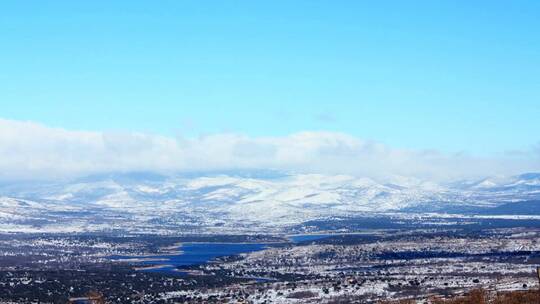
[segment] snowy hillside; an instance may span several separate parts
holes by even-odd
[[[456,210],[463,206],[496,206],[503,203],[536,199],[540,197],[540,174],[526,174],[509,178],[495,178],[457,183],[446,186],[410,178],[396,177],[384,184],[370,179],[342,175],[286,174],[269,175],[223,174],[163,176],[152,174],[112,174],[90,177],[67,182],[47,183],[6,183],[0,187],[0,231],[91,231],[135,229],[158,232],[162,230],[181,229],[186,231],[202,227],[280,227],[297,224],[309,220],[326,217],[414,210],[418,212],[449,209]]]

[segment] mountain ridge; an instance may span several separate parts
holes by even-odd
[[[218,225],[240,225],[268,227],[284,227],[324,217],[400,212],[431,212],[468,214],[475,210],[481,214],[485,209],[501,207],[496,215],[506,210],[512,215],[512,203],[540,200],[540,173],[527,173],[507,178],[492,178],[449,184],[442,184],[411,178],[395,178],[387,183],[379,182],[369,178],[344,175],[303,174],[260,171],[256,175],[248,172],[230,173],[211,173],[166,175],[141,172],[97,175],[67,181],[27,184],[3,184],[0,188],[0,216],[3,220],[0,231],[35,231],[50,229],[62,225],[75,231],[93,231],[116,226],[120,229],[127,225],[135,225],[157,230],[167,227],[212,227]],[[523,214],[523,205],[518,205]]]

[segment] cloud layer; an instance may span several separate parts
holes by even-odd
[[[4,180],[25,179],[48,179],[117,171],[144,171],[165,172],[246,169],[272,169],[315,173],[348,174],[379,179],[396,175],[438,180],[449,180],[501,174],[511,174],[539,170],[540,164],[539,159],[533,152],[498,158],[479,158],[461,154],[449,155],[433,151],[418,151],[392,148],[377,142],[363,140],[343,133],[323,132],[300,132],[281,137],[253,137],[237,134],[217,134],[192,138],[175,138],[151,134],[133,133],[75,131],[49,127],[36,123],[0,119],[0,178]]]

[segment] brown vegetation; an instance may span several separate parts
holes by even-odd
[[[540,303],[540,292],[535,290],[531,291],[522,291],[502,292],[494,293],[481,289],[471,290],[467,295],[454,297],[449,299],[435,298],[430,299],[427,303],[434,304],[536,304]],[[397,301],[385,301],[379,303],[381,304],[409,304],[416,303],[412,300],[399,300]]]

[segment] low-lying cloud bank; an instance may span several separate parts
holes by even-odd
[[[498,158],[482,158],[461,154],[449,155],[433,151],[418,151],[392,148],[381,143],[363,140],[343,133],[321,132],[300,132],[281,137],[251,137],[238,134],[217,134],[192,138],[175,138],[151,134],[75,131],[48,127],[37,123],[0,119],[0,180],[27,179],[49,179],[119,171],[144,171],[165,172],[246,169],[272,169],[313,173],[346,174],[382,179],[389,176],[398,175],[437,180],[450,180],[502,174],[506,175],[538,170],[540,166],[538,155],[531,149],[530,153]]]

